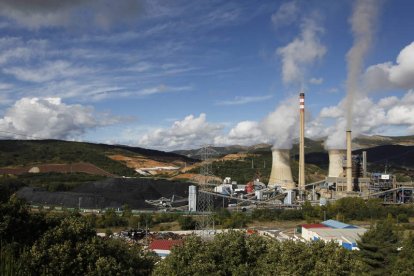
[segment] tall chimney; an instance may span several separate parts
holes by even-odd
[[[304,146],[305,126],[304,128],[305,122],[305,113],[304,115],[305,107],[305,94],[300,92],[299,99],[300,121],[300,125],[299,146],[299,172],[298,187],[299,191],[304,191],[305,187],[305,150]]]
[[[339,177],[343,176],[344,171],[343,170],[343,162],[345,159],[346,150],[336,149],[332,149],[328,151],[329,157],[329,167],[328,176],[331,177]]]
[[[280,186],[285,189],[290,190],[295,188],[295,184],[293,181],[290,164],[290,151],[287,149],[280,149],[272,148],[272,167],[268,187]]]
[[[346,172],[347,188],[347,192],[351,192],[353,191],[352,167],[352,150],[351,143],[352,139],[351,134],[351,130],[347,130],[346,133],[346,143],[347,147],[346,152],[347,150],[346,157]]]

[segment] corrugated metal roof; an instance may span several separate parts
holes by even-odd
[[[302,227],[307,229],[314,228],[326,228],[329,227],[323,224],[303,224]]]
[[[341,240],[350,243],[356,243],[356,240],[359,240],[362,235],[367,231],[367,229],[361,228],[338,229],[331,228],[316,228],[311,230],[311,231],[315,233],[323,239],[328,240]]]
[[[342,229],[351,228],[359,228],[356,226],[348,224],[335,220],[330,219],[330,220],[323,221],[322,224],[332,228]]]
[[[176,245],[182,244],[183,241],[181,240],[153,240],[150,244],[148,248],[152,250],[171,250],[172,247]]]

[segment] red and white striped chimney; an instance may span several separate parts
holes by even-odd
[[[303,191],[305,187],[305,154],[304,145],[305,127],[304,129],[305,121],[305,113],[304,115],[305,107],[305,94],[300,92],[299,99],[300,121],[300,125],[299,146],[299,172],[298,187],[299,191]]]

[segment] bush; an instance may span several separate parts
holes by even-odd
[[[398,214],[397,217],[397,222],[401,223],[405,223],[409,222],[409,220],[407,214]]]
[[[179,216],[178,222],[182,230],[192,230],[196,229],[196,221],[190,216],[181,216],[180,218]]]

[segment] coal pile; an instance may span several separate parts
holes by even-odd
[[[188,197],[188,188],[190,183],[161,180],[137,178],[109,178],[102,180],[83,184],[70,192],[49,192],[38,188],[26,187],[19,190],[17,194],[32,204],[37,205],[49,205],[73,208],[79,207],[87,209],[120,208],[127,203],[131,209],[153,209],[155,207],[145,202],[145,200],[155,200],[163,197],[170,198],[174,195],[176,199]]]

